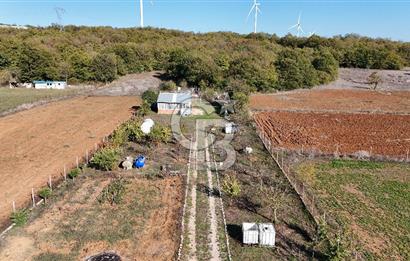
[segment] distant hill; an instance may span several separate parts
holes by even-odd
[[[277,89],[307,88],[320,84],[325,84],[336,79],[339,67],[383,69],[399,69],[405,66],[410,66],[410,43],[350,35],[325,38],[314,35],[308,38],[300,38],[290,35],[280,38],[275,35],[263,34],[254,34],[244,35],[228,32],[221,32],[201,34],[171,30],[151,28],[138,29],[126,28],[66,26],[62,32],[58,25],[45,28],[30,27],[25,30],[18,30],[12,26],[0,27],[0,82],[5,83],[11,79],[21,82],[52,79],[53,80],[68,79],[70,83],[87,82],[110,82],[122,75],[147,71],[165,70],[169,78],[180,84],[209,88],[223,89],[230,92],[239,91],[246,93],[254,91],[271,91]]]

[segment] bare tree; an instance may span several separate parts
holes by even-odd
[[[373,90],[376,90],[377,86],[382,83],[382,79],[380,75],[379,76],[378,72],[374,72],[370,74],[367,80],[368,80],[368,84],[374,85],[373,86]]]
[[[287,191],[277,184],[273,184],[268,186],[264,185],[261,178],[261,183],[258,191],[260,194],[264,204],[268,208],[270,212],[270,216],[273,223],[277,223],[278,218],[277,217],[277,213],[285,206],[288,199],[288,195]]]

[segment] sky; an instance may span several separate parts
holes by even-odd
[[[343,35],[349,33],[355,33],[367,36],[389,38],[395,40],[410,41],[410,0],[259,0],[261,12],[258,21],[258,31],[282,36],[288,33],[288,28],[296,23],[300,12],[303,31],[307,33],[312,32],[322,36]],[[25,25],[46,26],[58,22],[54,7],[64,8],[66,12],[63,16],[63,24],[86,25],[106,25],[116,27],[134,27],[139,25],[139,0],[0,0],[0,23]],[[144,0],[144,7],[145,25],[149,26],[197,32],[224,31],[231,31],[241,33],[249,33],[253,31],[253,15],[247,20],[248,13],[254,0]]]

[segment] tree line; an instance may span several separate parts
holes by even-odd
[[[67,80],[72,84],[84,82],[110,82],[122,75],[155,70],[164,70],[168,77],[179,84],[228,91],[239,91],[244,92],[282,90],[310,87],[319,84],[324,84],[336,79],[339,67],[382,69],[400,69],[405,66],[410,66],[410,43],[398,42],[385,39],[374,39],[353,35],[339,36],[331,38],[326,38],[314,35],[308,38],[300,38],[290,35],[280,38],[275,35],[263,34],[254,34],[244,35],[228,32],[198,34],[173,30],[149,28],[139,29],[117,29],[109,27],[88,27],[66,26],[62,32],[58,26],[42,28],[32,28],[25,30],[6,28],[0,29],[0,84],[4,84],[11,80],[18,82],[30,82],[34,80]]]

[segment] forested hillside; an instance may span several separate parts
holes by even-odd
[[[116,29],[108,27],[83,27],[67,26],[61,33],[59,27],[31,28],[27,30],[7,29],[0,29],[0,76],[1,84],[7,83],[10,79],[20,82],[51,79],[56,80],[67,79],[71,84],[90,81],[109,82],[122,75],[154,70],[165,70],[178,84],[229,90],[239,90],[246,93],[252,91],[270,91],[274,89],[283,89],[306,88],[331,81],[337,77],[338,67],[350,67],[384,69],[399,69],[410,64],[410,43],[395,42],[383,39],[372,39],[351,35],[343,37],[325,38],[314,36],[307,38],[297,38],[290,35],[282,38],[265,34],[247,35],[225,32],[198,34],[162,29]]]

